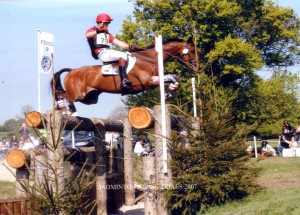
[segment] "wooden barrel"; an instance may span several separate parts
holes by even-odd
[[[141,107],[136,107],[134,108],[133,108],[129,111],[128,116],[129,123],[130,123],[132,127],[139,129],[143,129],[151,127],[153,124],[153,119],[152,115],[151,110]]]
[[[7,154],[6,158],[7,162],[11,167],[16,168],[20,168],[24,166],[25,166],[26,160],[28,156],[25,152],[19,149],[13,149]]]

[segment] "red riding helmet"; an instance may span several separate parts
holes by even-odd
[[[114,19],[111,19],[111,18],[108,14],[102,13],[97,16],[96,21],[97,23],[104,22],[110,22]]]

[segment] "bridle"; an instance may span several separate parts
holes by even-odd
[[[192,60],[191,54],[191,50],[189,48],[190,43],[186,42],[186,43],[183,49],[174,54],[168,53],[170,52],[163,51],[163,54],[165,54],[169,56],[169,57],[180,61],[186,66],[193,70],[195,65],[196,60]],[[138,58],[153,62],[157,62],[157,60],[152,58],[139,55],[131,53],[131,55],[137,58]],[[188,59],[187,61],[186,61],[181,58],[185,55],[187,55]],[[180,54],[178,53],[182,52],[183,55],[180,58],[179,56]],[[146,48],[145,50],[147,50]],[[150,51],[149,49],[148,51]],[[154,49],[153,51],[155,51]]]
[[[185,47],[184,45],[184,49],[180,50],[177,54],[176,52],[176,55],[172,55],[168,54],[172,57],[179,60],[180,61],[186,66],[193,70],[194,70],[194,65],[195,67],[196,60],[192,60],[191,54],[191,50],[189,49],[190,43],[186,42]],[[182,59],[184,55],[187,55],[188,59],[187,61],[186,61]],[[178,56],[178,53],[181,52],[182,52],[183,56],[181,57]]]

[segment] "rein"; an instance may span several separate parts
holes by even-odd
[[[165,51],[163,51],[163,54],[165,54],[172,58],[174,58],[176,60],[178,59],[182,63],[189,68],[193,70],[194,68],[193,64],[189,62],[187,62],[181,59],[180,57],[173,54],[171,54]],[[146,56],[139,55],[132,53],[130,53],[131,56],[142,59],[152,62],[157,62],[157,60],[149,57],[144,57]],[[189,51],[185,54],[183,55],[188,55],[189,60],[190,62],[190,50],[188,48],[188,46],[186,43],[185,48]],[[144,49],[140,49],[140,51],[156,51],[154,50]]]
[[[131,56],[135,56],[134,57],[142,59],[153,62],[157,62],[157,60],[152,58],[139,55],[133,54],[131,52]],[[163,54],[165,54],[171,57],[172,58],[179,58],[181,60],[178,56],[174,55],[171,54],[167,52],[163,52]],[[151,51],[156,51],[154,50],[148,50]]]
[[[152,58],[139,55],[133,54],[131,52],[131,56],[142,59],[153,62],[156,62],[156,60],[152,59]]]

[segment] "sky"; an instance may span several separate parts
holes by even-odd
[[[2,125],[5,121],[22,115],[22,107],[27,106],[32,106],[34,110],[38,110],[38,75],[37,30],[39,29],[44,32],[50,33],[54,35],[54,70],[58,71],[63,68],[78,68],[84,66],[100,63],[92,58],[86,39],[84,35],[86,30],[95,25],[95,18],[100,13],[107,13],[114,19],[110,26],[110,32],[115,35],[122,29],[122,24],[128,15],[132,15],[133,8],[133,4],[127,0],[19,0],[2,0],[0,3],[0,57],[0,125]],[[77,102],[76,105],[78,111],[78,115],[84,117],[107,118],[113,109],[119,107],[123,106],[120,95],[103,93],[99,97],[98,103],[93,105],[85,105]],[[40,79],[41,83],[41,112],[45,112],[52,109],[52,97],[49,85],[51,75],[42,74]],[[293,8],[299,16],[300,12],[300,0],[273,0],[280,5]]]
[[[22,0],[10,0],[8,1],[0,1],[0,50],[1,54],[0,61],[0,103],[2,104],[0,108],[0,126],[8,119],[15,118],[17,115],[22,116],[22,107],[27,106],[32,106],[34,110],[38,110],[38,65],[37,30],[39,29],[44,32],[50,33],[54,35],[54,70],[58,71],[63,68],[78,68],[83,66],[100,64],[100,62],[93,59],[90,53],[89,47],[85,37],[85,33],[87,29],[96,25],[95,20],[97,15],[104,12],[108,14],[114,19],[110,26],[110,32],[114,35],[121,32],[123,21],[133,12],[133,4],[127,0],[60,0],[45,0],[41,1],[33,0],[28,1]],[[77,102],[76,105],[79,115],[83,117],[106,118],[114,108],[124,106],[120,95],[108,94],[104,93],[99,96],[98,104],[92,105],[85,105]],[[52,109],[52,97],[49,86],[51,75],[42,74],[40,79],[41,83],[41,112],[45,112]]]

